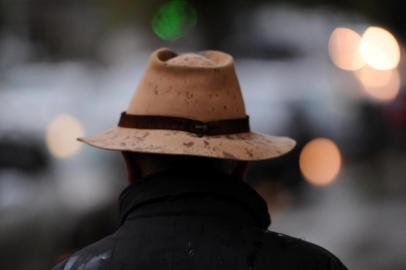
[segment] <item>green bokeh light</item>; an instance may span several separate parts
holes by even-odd
[[[172,41],[180,38],[186,34],[186,32],[193,28],[197,22],[197,13],[193,6],[189,4],[186,0],[172,0],[162,5],[152,19],[152,26],[153,30],[157,36],[164,40]]]

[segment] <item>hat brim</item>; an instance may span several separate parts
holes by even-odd
[[[213,136],[204,136],[200,137],[195,134],[182,131],[150,129],[140,129],[116,127],[96,135],[78,138],[78,140],[95,147],[108,150],[163,154],[200,156],[207,157],[225,159],[249,161],[270,159],[278,157],[285,154],[294,148],[295,141],[287,137],[281,137],[273,136],[252,132]]]

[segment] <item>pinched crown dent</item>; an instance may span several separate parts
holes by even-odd
[[[214,66],[217,64],[214,62],[210,59],[198,54],[194,53],[186,53],[175,57],[167,61],[168,64],[180,66]]]
[[[204,51],[197,53],[184,53],[178,54],[169,49],[163,48],[156,51],[153,55],[156,61],[167,66],[172,66],[190,68],[209,68],[213,69],[221,68],[227,66],[233,65],[233,60],[232,56],[220,51]]]

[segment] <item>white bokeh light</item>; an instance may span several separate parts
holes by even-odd
[[[381,70],[387,70],[396,68],[398,66],[400,59],[400,49],[397,41],[393,35],[388,31],[382,28],[378,27],[368,27],[362,36],[361,41],[359,48],[360,49],[360,53],[364,61],[370,66],[376,69]]]

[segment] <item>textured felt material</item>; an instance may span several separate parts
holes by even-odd
[[[195,53],[186,53],[178,54],[168,49],[163,48],[152,53],[144,73],[130,101],[124,118],[119,126],[92,136],[83,137],[78,139],[94,147],[108,150],[166,154],[200,156],[225,159],[242,160],[261,160],[275,158],[289,152],[295,145],[295,141],[286,137],[268,135],[250,131],[248,119],[232,56],[218,51],[206,51]]]

